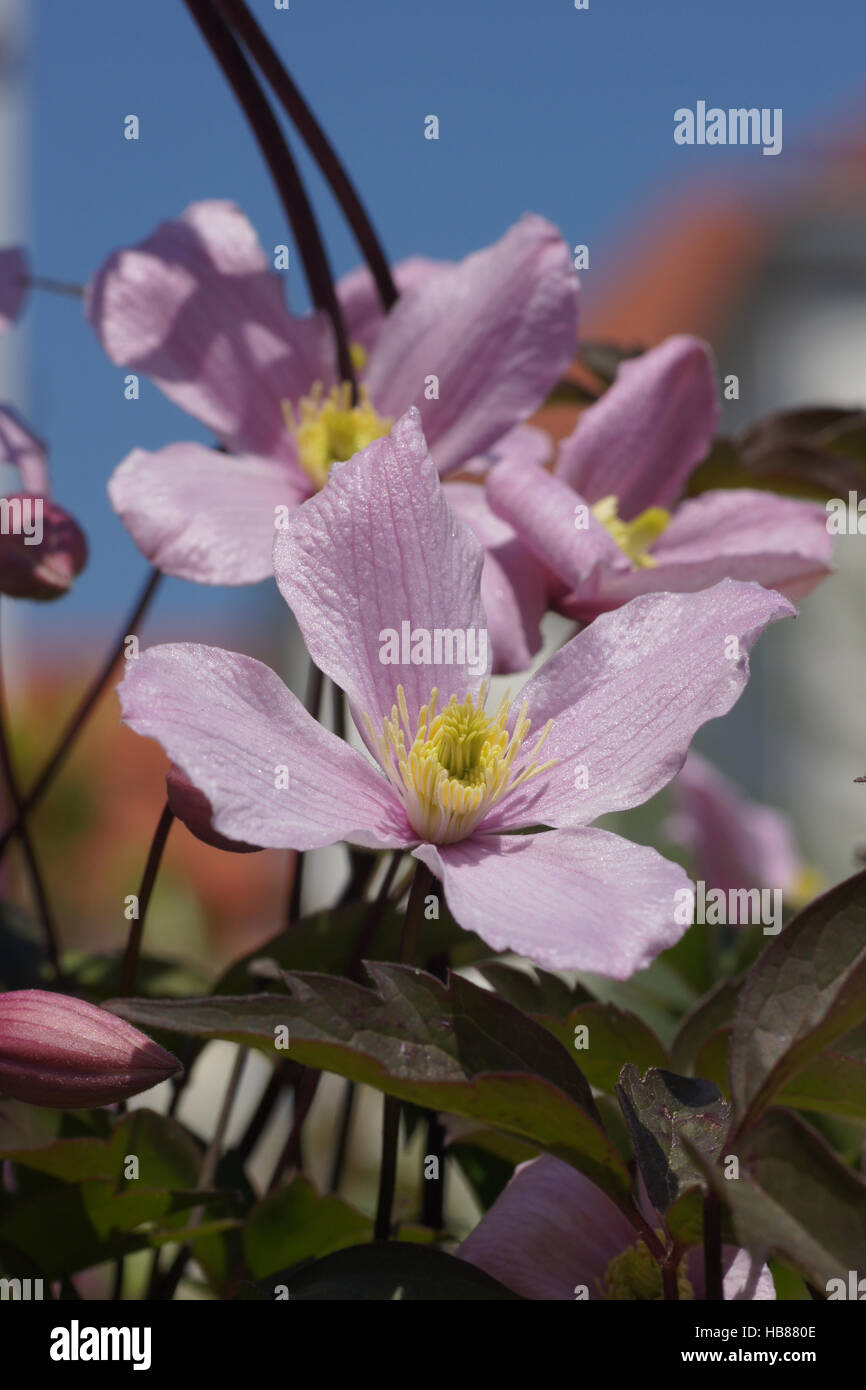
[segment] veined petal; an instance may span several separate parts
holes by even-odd
[[[211,201],[192,204],[179,220],[164,222],[140,245],[114,252],[96,274],[87,294],[86,314],[110,359],[117,365],[149,376],[174,402],[196,417],[234,450],[293,459],[295,448],[285,425],[282,402],[305,396],[318,379],[327,391],[336,381],[336,358],[330,326],[322,314],[296,319],[286,309],[280,277],[271,271],[251,225],[240,210],[229,202]]]
[[[495,515],[487,504],[483,487],[472,483],[445,482],[444,491],[449,504],[469,525],[485,550],[481,582],[481,596],[493,650],[493,672],[498,673],[526,670],[541,646],[540,622],[547,608],[547,578],[544,568],[521,543],[512,527]]]
[[[476,455],[461,465],[459,471],[461,475],[468,475],[482,479],[502,461],[542,465],[549,463],[553,456],[554,447],[552,438],[546,431],[529,424],[520,424],[513,427],[483,453]]]
[[[695,594],[643,595],[615,612],[604,614],[559,650],[522,688],[512,710],[512,719],[525,701],[536,733],[551,719],[554,724],[543,748],[543,761],[556,760],[555,766],[504,798],[483,828],[502,829],[534,824],[565,826],[587,824],[604,813],[641,804],[670,781],[682,765],[694,734],[704,723],[727,712],[740,696],[749,676],[748,652],[766,625],[795,612],[787,599],[758,585],[728,580]]]
[[[403,686],[412,723],[437,686],[440,709],[454,693],[460,699],[477,690],[489,667],[489,645],[480,593],[483,550],[470,528],[450,510],[426,445],[417,411],[410,411],[394,425],[389,435],[373,442],[347,462],[332,469],[328,485],[291,516],[286,530],[278,532],[274,555],[276,577],[281,593],[295,614],[312,658],[348,695],[363,734],[362,713],[368,714],[377,732],[395,704],[398,684]],[[432,657],[434,632],[471,629],[488,658],[482,669],[471,670],[470,642],[466,641],[463,663],[426,662],[422,644],[415,648],[417,659],[412,662],[409,637],[413,632],[426,633]],[[395,634],[399,660],[393,661],[389,634]]]
[[[597,590],[599,567],[628,573],[631,564],[605,527],[594,515],[588,502],[560,478],[538,466],[507,461],[497,466],[487,478],[486,489],[491,508],[515,529],[523,544],[567,587],[591,595]]]
[[[556,473],[592,503],[609,495],[617,496],[620,516],[627,521],[651,506],[665,507],[678,498],[689,475],[710,450],[719,417],[714,365],[708,347],[696,338],[678,335],[669,338],[637,359],[622,362],[612,387],[582,414],[572,435],[560,445]]]
[[[205,584],[241,585],[272,577],[278,507],[296,508],[307,494],[282,461],[247,455],[228,455],[191,442],[170,445],[153,453],[136,448],[116,469],[107,487],[112,504],[143,554],[162,571],[173,576]]]
[[[496,951],[512,950],[550,969],[574,969],[623,980],[650,964],[658,954],[679,940],[687,927],[675,920],[681,892],[692,887],[682,868],[649,849],[597,828],[521,835],[478,835],[451,845],[421,844],[413,853],[441,879],[450,911],[464,929],[475,932]]]
[[[318,724],[270,668],[244,655],[193,644],[170,644],[149,649],[129,664],[119,690],[124,721],[139,734],[159,740],[169,757],[211,804],[213,829],[226,838],[268,848],[316,849],[343,840],[372,847],[396,847],[414,839],[400,804],[383,777],[364,756]]]
[[[369,353],[374,346],[385,318],[381,299],[371,272],[365,264],[348,273],[337,282],[336,293],[343,313],[349,339]],[[392,265],[391,271],[395,286],[402,295],[452,263],[420,256],[414,256]]]
[[[591,1300],[603,1297],[600,1288],[611,1260],[638,1240],[638,1232],[609,1197],[573,1167],[552,1155],[543,1155],[517,1167],[509,1183],[457,1251],[458,1256],[480,1268],[526,1299],[550,1301],[574,1301],[576,1285],[586,1285]]]
[[[577,285],[568,248],[555,228],[541,217],[526,215],[497,243],[434,275],[402,296],[384,323],[370,361],[367,384],[378,412],[395,419],[414,403],[418,408],[439,473],[445,474],[486,449],[514,425],[536,411],[575,352],[577,331]],[[430,377],[437,377],[438,399],[424,396]]]

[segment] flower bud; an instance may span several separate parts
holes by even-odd
[[[57,1108],[104,1106],[144,1091],[182,1070],[178,1060],[128,1023],[104,1009],[63,994],[34,989],[0,993],[0,1093],[31,1104]]]
[[[0,593],[13,597],[49,600],[64,595],[87,561],[87,540],[74,518],[47,498],[18,493],[0,499]]]

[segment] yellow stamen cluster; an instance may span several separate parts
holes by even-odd
[[[525,702],[510,735],[507,730],[508,694],[491,717],[485,712],[486,686],[483,682],[476,701],[470,693],[461,704],[453,694],[447,705],[437,714],[438,690],[434,687],[428,703],[421,709],[413,732],[403,686],[397,688],[397,703],[392,709],[391,718],[383,720],[383,733],[377,734],[368,715],[363,716],[385,773],[403,801],[409,821],[421,839],[438,844],[452,843],[469,836],[485,815],[507,793],[554,765],[552,761],[539,766],[535,760],[553,725],[549,720],[524,764],[518,771],[514,765],[531,727]]]
[[[663,1301],[664,1293],[661,1268],[643,1240],[639,1240],[636,1244],[611,1260],[606,1272],[604,1285],[600,1286],[603,1296],[609,1300],[624,1301]],[[681,1263],[676,1273],[680,1300],[694,1300],[694,1290]]]
[[[360,387],[358,404],[353,405],[351,387],[346,381],[324,396],[322,383],[316,382],[310,395],[299,402],[297,416],[290,402],[284,402],[283,407],[287,426],[295,438],[301,464],[318,489],[326,484],[331,465],[345,461],[374,440],[386,434],[393,423],[391,419],[379,416],[375,410],[364,387]]]
[[[608,531],[614,541],[636,567],[652,567],[658,562],[648,553],[670,522],[670,513],[661,507],[652,507],[644,511],[627,523],[619,517],[617,499],[613,494],[601,499],[592,506],[592,512]]]

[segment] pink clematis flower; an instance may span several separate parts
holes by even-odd
[[[487,670],[481,544],[448,504],[414,409],[390,431],[333,472],[329,485],[292,514],[275,547],[276,579],[300,626],[312,659],[345,692],[370,758],[318,725],[270,669],[244,656],[200,645],[153,647],[130,664],[120,691],[124,720],[137,732],[155,738],[211,806],[213,829],[229,839],[269,847],[318,848],[338,842],[409,850],[441,879],[452,914],[496,950],[513,949],[545,965],[627,977],[680,937],[684,928],[675,921],[675,894],[689,884],[684,872],[654,852],[589,825],[599,814],[640,804],[669,781],[680,767],[697,727],[731,708],[748,678],[747,651],[765,625],[794,611],[785,599],[758,586],[727,581],[699,595],[646,595],[578,635],[529,680],[514,701],[486,711]]]
[[[561,444],[553,472],[520,460],[506,460],[491,472],[486,485],[489,503],[551,573],[556,608],[584,623],[644,592],[695,592],[728,577],[759,582],[796,600],[808,594],[829,571],[831,543],[824,507],[750,489],[711,490],[696,498],[677,502],[691,473],[708,453],[716,432],[719,411],[712,358],[706,346],[695,338],[674,336],[636,360],[623,363],[609,392],[584,412],[572,434]]]
[[[145,555],[168,574],[205,583],[245,584],[271,575],[274,528],[287,512],[325,485],[330,467],[383,434],[412,403],[418,407],[441,474],[480,466],[491,449],[533,459],[545,448],[543,436],[520,422],[538,408],[574,352],[577,333],[577,283],[566,244],[548,221],[528,214],[493,245],[453,265],[414,258],[396,269],[400,299],[385,319],[372,307],[369,281],[357,271],[341,287],[349,328],[357,340],[361,400],[352,408],[347,384],[338,381],[334,337],[325,315],[292,316],[285,305],[283,289],[246,217],[229,202],[192,204],[178,221],[162,223],[140,246],[115,252],[96,275],[87,295],[86,313],[112,362],[150,377],[168,397],[206,425],[230,453],[221,455],[197,443],[176,443],[154,452],[137,449],[122,462],[109,483],[111,502]],[[488,597],[501,593],[509,611],[499,625],[503,634],[511,630],[511,612],[534,606],[515,598],[499,572]],[[537,641],[527,613],[527,642]],[[538,573],[529,582],[539,592]]]
[[[519,1166],[503,1192],[457,1251],[459,1256],[480,1268],[523,1297],[534,1300],[557,1301],[581,1298],[638,1301],[661,1300],[663,1296],[661,1272],[636,1228],[610,1198],[583,1175],[556,1157],[545,1155]],[[774,1300],[776,1296],[771,1272],[742,1249],[723,1246],[723,1287],[725,1300]],[[705,1298],[705,1287],[702,1249],[688,1250],[677,1272],[680,1299]],[[644,1214],[652,1227],[660,1223],[649,1205]]]
[[[697,877],[704,881],[708,889],[719,889],[725,893],[738,888],[779,888],[788,906],[799,908],[820,891],[820,875],[803,865],[790,821],[784,814],[774,808],[753,802],[708,761],[692,750],[671,786],[675,808],[665,827],[669,836],[688,850]]]
[[[88,553],[86,538],[74,518],[51,500],[46,447],[10,407],[0,407],[0,463],[10,464],[17,470],[23,490],[0,497],[0,592],[9,596],[46,601],[62,596],[85,565]]]

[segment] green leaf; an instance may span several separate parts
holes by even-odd
[[[290,1300],[366,1301],[437,1301],[521,1301],[518,1296],[472,1264],[433,1247],[395,1241],[357,1246],[335,1253],[282,1277],[271,1279],[268,1291],[273,1296],[275,1287],[286,1286]]]
[[[120,988],[123,960],[119,955],[95,955],[91,953],[75,951],[64,953],[61,961],[61,972],[72,980],[80,992],[97,1001],[115,996]],[[203,992],[208,986],[208,981],[195,970],[175,960],[152,957],[142,957],[136,971],[136,987],[149,997],[182,997]]]
[[[320,1195],[306,1176],[298,1175],[289,1183],[268,1196],[253,1208],[248,1217],[244,1231],[244,1253],[249,1270],[258,1279],[368,1239],[372,1230],[372,1221],[335,1194]]]
[[[843,1038],[838,1047],[828,1050],[810,1062],[783,1087],[776,1097],[776,1103],[788,1107],[860,1121],[866,1120],[866,1061],[845,1054]],[[699,1053],[695,1066],[700,1075],[714,1081],[726,1092],[727,1086],[731,1029],[726,1027],[710,1037]]]
[[[797,1073],[866,1017],[866,870],[821,896],[794,917],[780,935],[771,941],[747,977],[738,1001],[730,1060],[731,1090],[739,1131],[751,1124]]]
[[[563,1019],[580,1004],[593,1002],[593,995],[580,983],[569,984],[560,976],[533,965],[525,968],[494,959],[477,963],[474,968],[493,988],[498,995],[522,1011],[540,1019]]]
[[[814,1131],[791,1112],[775,1109],[764,1115],[736,1146],[741,1168],[739,1178],[727,1180],[719,1169],[706,1165],[704,1175],[731,1213],[737,1241],[762,1260],[771,1254],[791,1265],[822,1290],[831,1278],[847,1279],[848,1271],[862,1268],[866,1237],[866,1183],[836,1156]]]
[[[649,1027],[633,1013],[627,1012],[610,1003],[595,1002],[576,1008],[565,1020],[551,1020],[547,1025],[566,1047],[573,1049],[583,1072],[590,1084],[600,1090],[612,1094],[616,1091],[625,1058],[642,1072],[650,1068],[667,1066],[670,1060],[664,1047]],[[580,1027],[588,1028],[587,1047],[576,1048],[576,1030]]]
[[[705,1044],[719,1030],[732,1022],[739,993],[743,983],[743,977],[733,977],[723,980],[695,1006],[683,1020],[672,1044],[672,1064],[682,1073],[695,1072],[700,1075],[707,1075],[706,1071],[696,1065],[696,1060]]]
[[[264,959],[273,961],[283,970],[306,971],[343,976],[348,975],[359,936],[368,918],[370,904],[360,903],[311,915],[276,935],[230,966],[214,985],[214,994],[235,995],[249,990],[256,977],[249,969],[254,962]],[[417,958],[425,960],[457,949],[461,964],[490,951],[476,937],[459,927],[440,898],[439,919],[421,922]],[[364,954],[367,960],[396,961],[399,955],[404,914],[389,906],[383,914]]]
[[[699,1180],[700,1174],[691,1159],[686,1144],[694,1147],[711,1162],[718,1155],[729,1126],[730,1109],[717,1086],[700,1078],[685,1077],[665,1070],[651,1068],[642,1080],[635,1066],[625,1065],[622,1071],[617,1093],[631,1134],[637,1160],[644,1178],[650,1198],[657,1210],[664,1211],[672,1205],[682,1191]]]
[[[485,1125],[519,1134],[576,1166],[619,1202],[629,1202],[630,1181],[626,1168],[603,1131],[587,1080],[561,1044],[543,1027],[494,994],[452,974],[446,986],[435,977],[408,966],[370,964],[375,991],[328,975],[285,975],[289,996],[260,995],[179,1001],[115,1000],[113,1011],[146,1028],[159,1027],[201,1037],[228,1039],[259,1047],[272,1055],[276,1028],[288,1027],[292,1060],[360,1082],[424,1107],[473,1118]]]

